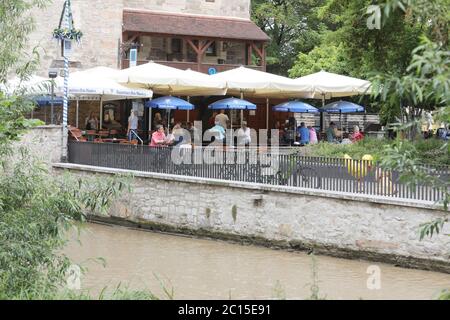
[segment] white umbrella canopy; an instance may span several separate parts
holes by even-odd
[[[213,95],[224,95],[227,93],[226,82],[216,79],[215,79],[208,75],[200,72],[194,71],[190,69],[183,71],[189,78],[198,82],[202,82],[209,86],[213,85],[213,89],[206,86],[205,88],[199,87],[196,91],[194,96]],[[179,95],[183,95],[181,90],[181,94]],[[186,95],[188,94],[183,94]]]
[[[104,101],[134,99],[153,98],[153,93],[151,90],[145,89],[132,88],[118,83],[112,79],[119,71],[114,69],[103,67],[98,67],[70,74],[68,90],[69,96],[78,100],[83,100],[100,99]],[[57,87],[57,93],[62,95],[64,86],[64,79],[60,77],[55,80]]]
[[[371,83],[368,81],[350,77],[327,72],[325,71],[320,71],[320,72],[308,75],[294,80],[294,82],[300,86],[310,85],[311,87],[308,98],[317,99],[329,99],[337,97],[346,97],[365,94],[369,94],[370,92]]]
[[[245,94],[245,96],[271,98],[280,98],[303,97],[307,95],[311,90],[311,86],[309,84],[299,85],[292,79],[257,70],[252,69],[241,66],[237,68],[210,76],[212,78],[221,80],[226,82],[228,90],[226,94],[234,95]]]
[[[0,90],[4,91],[7,94],[12,94],[17,91],[24,91],[24,93],[32,95],[44,95],[49,93],[49,88],[51,84],[50,79],[34,75],[33,75],[26,79],[23,80],[19,78],[15,78],[9,81],[8,81],[6,85],[1,85]]]
[[[129,86],[140,88],[149,88],[158,94],[169,95],[201,96],[204,95],[224,95],[226,91],[225,83],[212,79],[208,76],[204,76],[192,71],[186,71],[170,67],[152,62],[119,71],[116,80],[120,83],[126,84]]]

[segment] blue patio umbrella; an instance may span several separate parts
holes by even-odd
[[[59,97],[53,97],[53,102],[51,96],[44,95],[46,96],[38,96],[33,98],[33,101],[40,107],[49,106],[53,103],[54,106],[62,106],[63,104],[63,98]]]
[[[240,99],[234,98],[228,98],[226,99],[220,100],[209,105],[209,109],[220,110],[256,110],[257,108],[258,107],[254,104],[248,101]]]
[[[278,105],[273,107],[273,111],[280,112],[284,112],[303,113],[318,113],[319,111],[318,109],[306,103],[299,101],[290,101]]]
[[[365,108],[364,107],[351,102],[345,101],[337,101],[339,102],[334,102],[327,105],[322,108],[321,111],[329,113],[353,113],[364,112]]]
[[[339,113],[340,115],[340,119],[341,127],[342,129],[342,123],[341,118],[343,113],[356,113],[365,112],[365,108],[364,107],[351,102],[345,101],[337,101],[339,102],[334,102],[329,104],[325,106],[321,109],[322,112],[333,113]]]
[[[194,105],[184,100],[175,97],[169,96],[164,96],[166,97],[162,97],[152,100],[151,100],[145,103],[145,107],[149,108],[153,108],[162,109],[168,110],[168,129],[170,126],[170,111],[173,110],[192,110],[196,107]],[[151,120],[150,122],[150,127],[151,125]]]
[[[232,97],[233,98],[229,98],[221,100],[220,100],[209,105],[209,109],[218,110],[256,110],[257,106],[254,104],[250,102],[245,100]],[[241,123],[242,121],[242,114],[241,112]],[[233,123],[231,121],[231,129],[232,127]]]
[[[166,96],[164,97],[159,98],[152,100],[151,100],[145,103],[145,106],[149,108],[156,108],[170,110],[192,110],[195,108],[194,105],[184,100],[174,97],[170,96]]]
[[[53,106],[63,106],[63,98],[54,96],[52,101],[52,96],[48,95],[43,95],[39,96],[34,96],[29,98],[38,106],[36,107],[42,107],[51,106],[53,102]],[[47,111],[45,111],[45,122],[47,122]],[[33,109],[31,112],[31,117],[33,117]]]

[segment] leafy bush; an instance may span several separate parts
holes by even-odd
[[[85,221],[85,213],[107,209],[113,199],[126,187],[126,183],[121,178],[100,180],[93,176],[78,178],[67,175],[58,176],[50,175],[46,169],[23,152],[13,168],[0,170],[0,299],[42,299],[51,298],[55,296],[64,283],[67,270],[71,264],[70,260],[58,252],[66,243],[65,236],[67,229],[73,226],[74,221]]]
[[[312,155],[319,156],[337,158],[343,158],[346,153],[355,159],[361,159],[364,155],[369,154],[373,156],[376,162],[382,160],[386,155],[386,148],[395,144],[395,141],[389,140],[382,140],[367,138],[354,144],[340,144],[320,143],[317,145],[311,146]],[[402,140],[403,148],[408,149],[422,164],[437,165],[450,165],[450,150],[444,142],[436,139],[429,139],[425,140],[421,139],[413,142]]]

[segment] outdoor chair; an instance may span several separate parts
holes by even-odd
[[[85,135],[87,136],[87,140],[89,141],[93,141],[95,138],[97,134],[96,130],[87,130]]]
[[[72,138],[79,142],[84,142],[88,140],[83,136],[83,135],[81,130],[75,127],[69,126],[68,129],[69,133],[70,133]]]

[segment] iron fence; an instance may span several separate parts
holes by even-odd
[[[429,201],[440,201],[448,189],[433,188],[423,183],[412,186],[402,183],[399,172],[384,169],[371,161],[302,156],[297,153],[290,153],[285,150],[280,151],[256,149],[227,149],[215,147],[190,149],[186,148],[155,148],[146,146],[105,143],[76,142],[71,141],[69,145],[69,162],[77,164],[177,175],[285,186],[307,188],[409,199]],[[450,171],[448,167],[434,167],[425,165],[420,169],[429,177],[445,182],[450,181]]]

